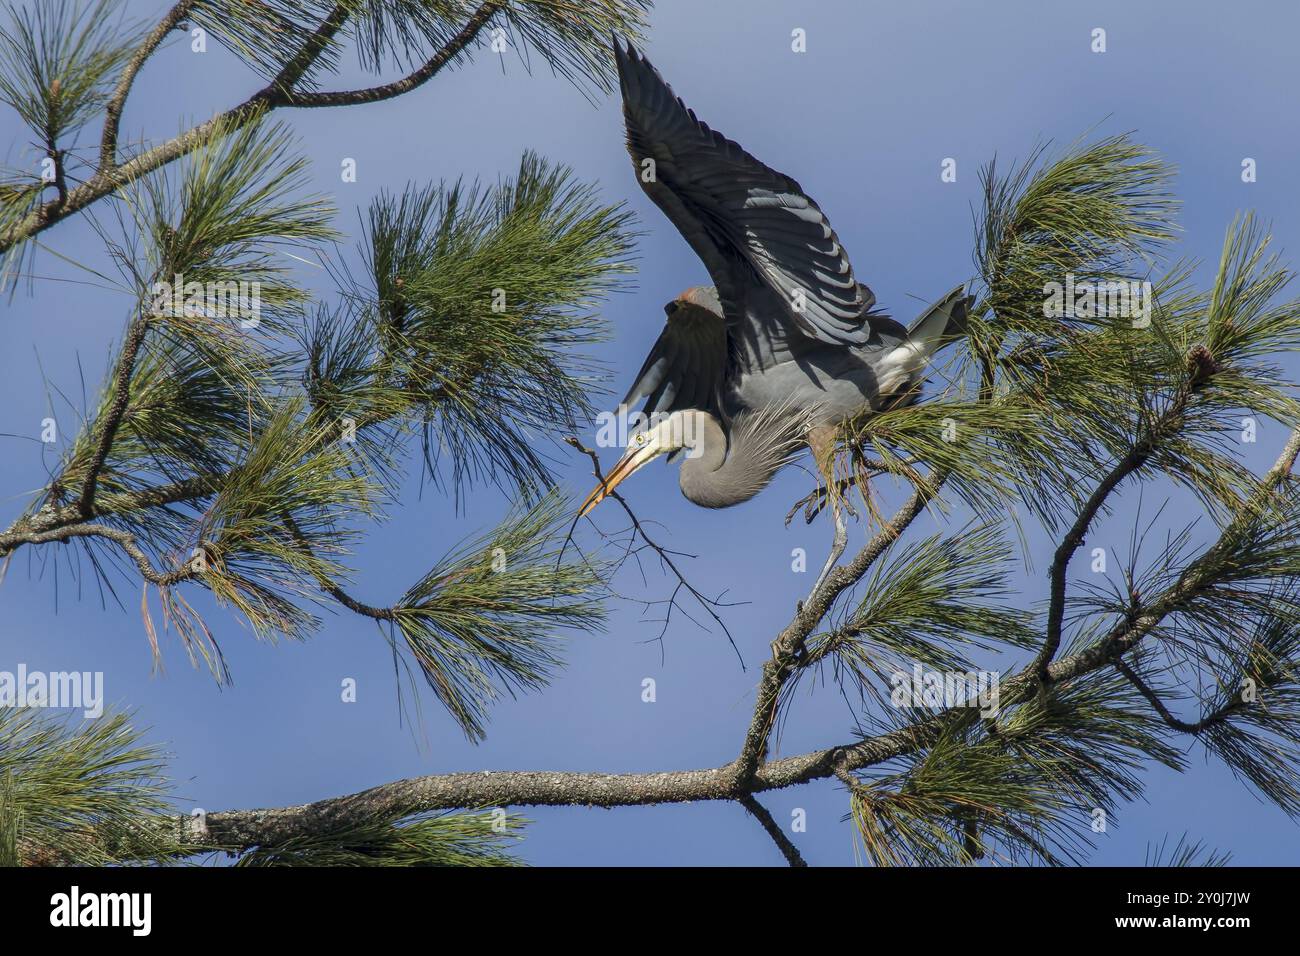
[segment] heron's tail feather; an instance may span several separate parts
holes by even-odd
[[[965,295],[963,287],[959,286],[939,302],[932,306],[917,319],[908,331],[909,340],[927,359],[940,348],[964,334],[968,317],[968,311],[973,304],[973,299]]]
[[[965,295],[963,287],[958,287],[920,316],[908,330],[907,339],[880,358],[875,367],[879,396],[874,405],[877,410],[909,404],[917,400],[926,371],[936,353],[964,334],[972,300]]]

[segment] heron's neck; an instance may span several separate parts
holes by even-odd
[[[726,435],[715,417],[708,413],[696,410],[689,412],[688,432],[694,456],[688,455],[680,469],[679,483],[684,497],[703,507],[722,508],[748,500],[761,491],[785,462],[788,449],[763,440],[761,435],[746,427],[742,419],[732,430],[729,454]]]

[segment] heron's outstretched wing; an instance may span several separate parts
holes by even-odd
[[[666,413],[689,408],[707,411],[719,418],[723,417],[720,398],[725,381],[728,348],[726,329],[723,318],[703,308],[678,308],[669,315],[665,326],[623,402],[627,407],[645,398],[645,413]]]
[[[822,211],[794,180],[764,165],[734,142],[712,130],[678,99],[656,70],[634,47],[615,44],[629,148],[641,186],[699,254],[719,291],[728,324],[749,335],[793,331],[830,344],[863,344],[870,336],[870,310],[875,300],[869,288],[856,282],[846,253]]]

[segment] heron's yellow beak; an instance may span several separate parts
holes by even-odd
[[[589,512],[627,478],[656,458],[670,450],[661,446],[652,433],[642,433],[643,443],[637,445],[634,441],[605,478],[586,498],[578,513],[579,518],[584,516]]]

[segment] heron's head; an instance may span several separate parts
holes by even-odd
[[[652,426],[636,433],[629,440],[626,451],[601,483],[586,498],[578,513],[579,518],[584,516],[614,490],[620,483],[655,459],[692,446],[691,437],[692,418],[688,411],[675,411]]]
[[[665,305],[665,312],[671,319],[679,309],[706,311],[720,317],[723,313],[717,291],[714,286],[695,286],[685,290],[675,298]]]

